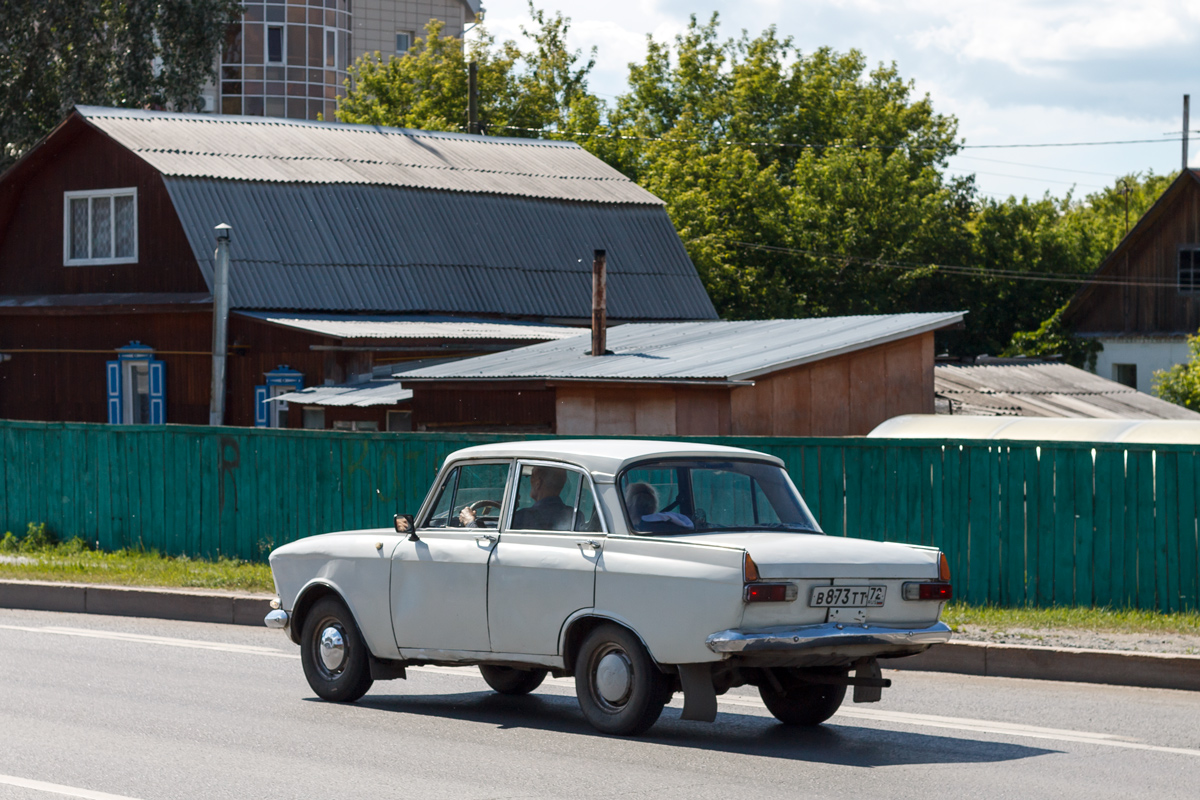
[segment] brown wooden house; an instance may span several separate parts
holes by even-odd
[[[572,435],[709,435],[830,436],[863,435],[893,415],[934,412],[934,331],[962,323],[962,312],[789,320],[631,324],[609,329],[606,354],[591,356],[588,334],[406,372],[400,378],[412,392],[413,423],[416,429],[502,430],[518,428]]]
[[[210,404],[214,225],[232,224],[226,414],[228,425],[287,424],[290,415],[269,397],[304,387],[353,382],[406,359],[460,357],[556,338],[553,325],[578,324],[590,317],[590,258],[594,248],[607,246],[613,285],[610,315],[619,320],[715,319],[715,312],[659,200],[574,144],[298,121],[81,107],[0,177],[0,417],[20,419],[204,424]],[[404,324],[422,320],[445,323],[417,335]],[[351,328],[355,320],[391,328],[365,335]],[[501,325],[484,337],[468,329],[475,323]]]
[[[1104,347],[1097,357],[1096,374],[1145,392],[1150,392],[1154,372],[1189,360],[1186,337],[1200,329],[1200,173],[1189,169],[1180,174],[1074,296],[1063,317],[1077,334],[1097,340]]]

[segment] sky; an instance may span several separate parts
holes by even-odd
[[[571,46],[599,51],[589,87],[610,102],[625,89],[628,63],[644,58],[647,34],[668,41],[684,29],[691,13],[704,20],[717,11],[724,35],[757,34],[772,24],[806,53],[822,46],[863,51],[870,64],[895,62],[902,77],[913,81],[918,96],[928,94],[936,111],[957,117],[959,135],[967,147],[949,161],[949,174],[975,174],[979,193],[997,198],[1073,194],[1080,198],[1131,172],[1165,173],[1181,167],[1182,95],[1195,92],[1189,164],[1200,168],[1200,0],[991,0],[606,0],[539,0],[538,7],[572,18]],[[525,0],[484,0],[486,28],[499,39],[519,38],[519,26],[529,20]],[[990,145],[1102,142],[1151,139],[1153,143],[1063,147],[980,147]]]

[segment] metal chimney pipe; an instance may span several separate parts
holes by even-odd
[[[1186,94],[1183,97],[1183,119],[1182,142],[1182,171],[1188,170],[1189,144],[1189,109],[1190,95]]]
[[[592,347],[591,354],[596,357],[606,354],[606,250],[599,249],[594,251],[592,291]]]
[[[222,425],[224,421],[225,375],[227,344],[227,327],[229,311],[229,251],[231,228],[228,224],[223,223],[216,226],[217,238],[213,284],[213,310],[214,314],[212,360],[212,381],[210,395],[210,409],[209,424],[215,426]]]
[[[469,62],[468,83],[468,133],[473,134],[477,134],[481,133],[478,118],[478,97],[477,78],[478,66],[476,61]]]

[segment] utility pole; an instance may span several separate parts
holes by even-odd
[[[1188,167],[1189,129],[1189,105],[1190,95],[1186,94],[1183,97],[1183,114],[1182,147],[1182,165],[1181,170],[1186,171]]]
[[[228,224],[223,223],[216,226],[217,236],[217,245],[214,262],[213,293],[213,310],[214,316],[212,358],[212,381],[210,393],[210,411],[209,424],[213,426],[223,425],[224,417],[225,383],[225,375],[227,344],[227,326],[229,311],[229,252],[231,228]]]
[[[478,66],[476,61],[469,62],[468,85],[468,133],[473,134],[477,134],[481,133],[478,119],[478,93],[477,80]]]
[[[1125,230],[1125,234],[1128,234],[1129,228],[1129,195],[1131,191],[1126,179],[1122,179],[1122,193],[1124,196],[1124,208]]]

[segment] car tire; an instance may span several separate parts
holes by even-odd
[[[774,670],[782,690],[776,689],[772,683],[764,682],[759,687],[759,694],[768,709],[782,724],[796,726],[813,726],[825,722],[838,710],[846,695],[846,686],[840,685],[806,683],[803,679],[804,670]],[[811,670],[823,675],[846,676],[846,669]]]
[[[301,636],[301,656],[304,673],[312,690],[321,698],[329,701],[350,703],[360,699],[369,689],[373,682],[370,672],[370,655],[352,616],[345,604],[337,597],[326,597],[317,601],[306,615]]]
[[[616,735],[638,735],[650,728],[659,717],[671,694],[671,679],[660,671],[638,638],[628,630],[612,624],[605,624],[592,631],[582,642],[575,666],[576,693],[583,714],[589,723],[601,732]]]
[[[480,665],[479,669],[486,683],[497,693],[508,695],[526,695],[538,688],[547,676],[548,671],[543,669],[525,669],[496,665]]]

